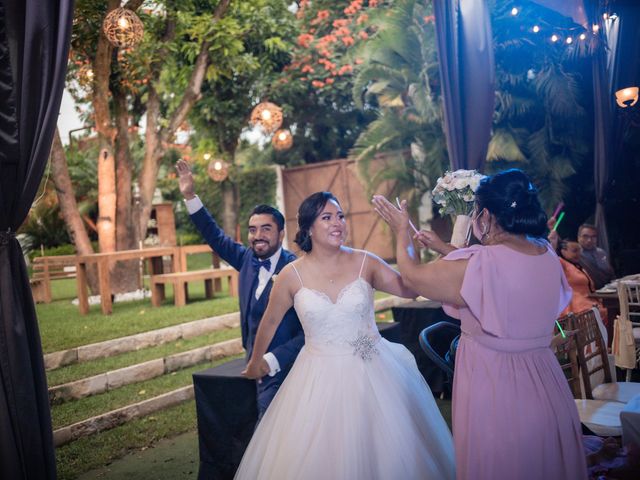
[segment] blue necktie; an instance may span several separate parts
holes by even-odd
[[[271,263],[270,259],[264,260],[265,261],[261,261],[256,257],[254,255],[252,262],[253,266],[257,273],[261,267],[265,268],[269,272],[271,268]]]

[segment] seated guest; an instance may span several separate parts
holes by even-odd
[[[598,232],[595,226],[590,224],[582,224],[578,230],[578,242],[582,249],[582,251],[579,262],[592,279],[596,289],[600,289],[606,284],[615,278],[615,274],[605,251],[597,246],[597,236]]]
[[[568,282],[573,291],[572,297],[570,303],[560,315],[565,315],[570,312],[575,313],[591,309],[594,305],[598,307],[602,320],[606,325],[607,321],[607,311],[598,299],[591,298],[587,295],[595,291],[594,282],[579,262],[582,250],[581,246],[577,241],[564,239],[559,242],[558,253],[562,267]]]

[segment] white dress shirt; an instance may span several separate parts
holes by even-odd
[[[269,271],[264,268],[260,268],[258,274],[258,284],[255,293],[255,299],[258,300],[272,277],[280,257],[282,249],[280,248],[269,258],[271,261],[271,267]],[[269,366],[270,369],[269,376],[274,377],[281,369],[279,363],[275,355],[271,352],[267,352],[263,357]],[[191,215],[200,210],[204,205],[197,195],[193,198],[188,200],[185,199],[185,203],[188,213]]]

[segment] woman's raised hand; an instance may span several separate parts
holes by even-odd
[[[401,232],[405,232],[410,228],[410,224],[406,201],[404,200],[400,203],[399,208],[395,206],[382,195],[374,195],[372,201],[375,210],[391,228],[396,235]]]

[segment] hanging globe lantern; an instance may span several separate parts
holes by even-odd
[[[229,169],[229,164],[223,161],[218,159],[214,159],[209,163],[208,168],[208,173],[210,177],[213,181],[220,182],[224,181],[228,177]]]
[[[251,113],[250,122],[251,126],[259,126],[268,134],[275,132],[282,124],[283,118],[282,109],[278,106],[269,102],[262,102],[255,107]]]
[[[293,138],[291,132],[287,129],[283,129],[276,131],[272,139],[273,148],[279,151],[283,151],[288,149],[292,147],[293,142]]]
[[[92,86],[94,77],[94,73],[92,67],[92,65],[87,63],[88,64],[84,64],[79,68],[77,78],[79,83],[84,89],[88,89]]]
[[[113,10],[105,17],[103,24],[103,30],[107,38],[112,45],[116,47],[129,47],[135,45],[141,41],[144,33],[143,23],[135,13],[128,9],[120,7]]]

